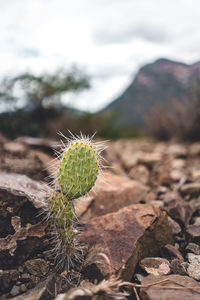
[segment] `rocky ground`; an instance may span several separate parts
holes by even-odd
[[[139,299],[150,300],[171,299],[175,300],[194,299],[200,299],[200,143],[191,144],[157,143],[146,140],[121,140],[107,143],[108,148],[103,153],[105,160],[104,164],[110,167],[98,179],[94,190],[86,197],[78,199],[75,204],[76,212],[80,219],[81,231],[79,237],[80,243],[85,245],[83,264],[77,266],[67,274],[65,270],[56,273],[53,260],[48,254],[51,249],[50,236],[50,225],[42,220],[41,211],[51,190],[46,178],[50,174],[47,168],[54,156],[52,147],[57,147],[53,141],[27,138],[19,138],[12,142],[0,136],[0,300],[11,298],[17,300],[46,300],[54,299],[59,300],[70,299],[74,300],[83,299]]]

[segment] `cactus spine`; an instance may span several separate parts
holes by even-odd
[[[75,234],[75,215],[73,203],[73,200],[87,193],[94,185],[99,172],[100,162],[100,152],[103,150],[99,146],[92,143],[91,138],[87,138],[82,136],[80,138],[75,136],[71,139],[67,139],[67,144],[63,144],[63,150],[58,156],[60,160],[58,168],[56,171],[55,192],[49,197],[48,208],[50,212],[56,228],[57,246],[57,250],[61,259],[67,264],[68,269],[73,263],[74,258],[77,259],[78,255],[78,250]]]

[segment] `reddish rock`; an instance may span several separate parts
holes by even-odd
[[[94,218],[87,222],[80,238],[82,241],[87,243],[90,249],[85,262],[85,273],[89,276],[97,276],[101,278],[108,274],[119,270],[123,268],[122,273],[124,278],[129,279],[131,278],[137,264],[143,257],[155,255],[157,254],[161,247],[168,243],[172,240],[171,234],[171,230],[168,224],[167,218],[165,213],[161,212],[159,208],[152,207],[151,205],[139,204],[124,207],[117,212],[107,214],[99,217]]]
[[[143,279],[141,284],[149,287],[141,288],[140,292],[140,296],[142,300],[179,300],[189,300],[187,299],[195,300],[199,300],[200,296],[200,283],[193,279],[187,276],[176,275],[158,276],[149,275]],[[167,281],[160,283],[156,283],[166,279]],[[153,286],[147,286],[151,284]]]
[[[88,210],[87,217],[92,216],[99,216],[108,213],[116,211],[123,207],[131,204],[138,203],[141,201],[145,201],[149,188],[140,183],[136,181],[131,180],[126,177],[115,175],[110,173],[106,173],[99,176],[93,192],[90,193],[90,195],[93,199]]]

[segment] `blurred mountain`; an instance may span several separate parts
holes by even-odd
[[[148,111],[153,105],[165,103],[171,103],[171,101],[176,100],[182,101],[186,100],[192,88],[193,84],[200,81],[200,62],[195,63],[190,65],[165,59],[159,59],[152,63],[143,66],[138,72],[132,83],[130,85],[122,94],[122,95],[115,100],[100,112],[102,115],[115,115],[114,121],[114,125],[122,127],[132,125],[142,126],[144,122],[144,117],[148,112]]]

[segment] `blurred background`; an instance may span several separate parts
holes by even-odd
[[[161,140],[200,140],[200,0],[75,0],[71,1],[61,0],[0,0],[0,133],[9,138],[20,136],[45,137],[56,138],[58,130],[66,134],[68,129],[74,133],[83,132],[90,135],[96,132],[99,137],[111,139],[148,136]]]

